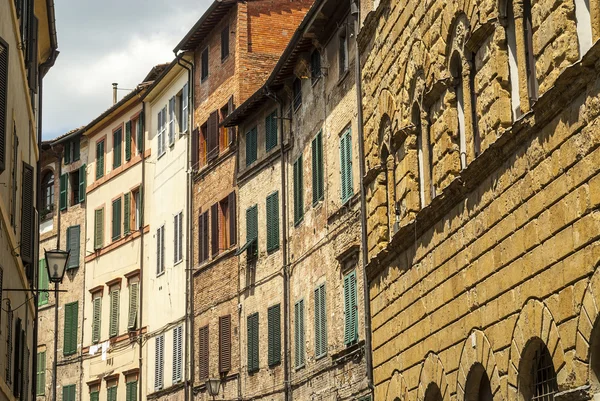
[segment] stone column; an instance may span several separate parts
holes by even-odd
[[[520,108],[523,115],[530,110],[530,105],[528,89],[528,81],[526,53],[525,30],[524,12],[523,1],[521,0],[512,0],[516,41],[517,51],[517,64],[519,75],[519,86]]]
[[[387,194],[387,198],[388,230],[389,234],[388,238],[391,239],[393,231],[393,226],[395,222],[395,207],[396,203],[395,188],[395,162],[394,157],[391,153],[386,160],[386,176]]]
[[[430,154],[431,143],[429,131],[430,130],[428,113],[425,111],[421,111],[421,131],[420,135],[422,135],[423,159],[423,165],[424,179],[423,179],[425,199],[425,206],[431,203],[433,197],[432,190],[432,183],[433,169]]]
[[[465,127],[466,153],[466,166],[475,158],[475,135],[474,122],[473,103],[471,87],[471,64],[465,59],[462,64],[462,76],[461,81],[463,92],[463,104]]]

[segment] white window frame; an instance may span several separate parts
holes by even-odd
[[[166,129],[166,122],[167,106],[166,106],[158,112],[157,127],[158,155],[159,157],[163,155],[166,151],[165,141]]]
[[[163,225],[158,228],[156,233],[157,249],[157,268],[156,273],[157,277],[165,273],[165,269],[164,256],[165,252],[164,239],[165,226]]]
[[[174,264],[180,263],[183,259],[183,244],[184,240],[183,235],[184,234],[183,227],[183,212],[180,212],[174,216],[174,237],[173,241],[174,245]]]
[[[182,116],[181,129],[181,133],[188,133],[189,117],[189,87],[188,83],[185,83],[182,90]]]
[[[174,95],[169,101],[168,114],[169,112],[168,129],[168,137],[169,141],[168,142],[169,146],[173,146],[175,141],[175,113],[176,99]]]

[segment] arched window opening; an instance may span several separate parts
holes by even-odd
[[[454,87],[457,99],[457,109],[458,123],[459,141],[460,163],[461,170],[467,167],[466,131],[465,118],[465,106],[463,84],[463,76],[462,61],[457,52],[453,56],[451,63],[451,72],[454,78]]]
[[[519,390],[524,401],[554,401],[554,396],[558,389],[555,368],[549,351],[545,344],[538,338],[529,341],[522,356],[519,368]]]
[[[575,9],[579,47],[579,55],[581,59],[592,46],[593,39],[591,21],[589,0],[575,0]]]
[[[590,350],[590,354],[589,358],[590,362],[590,383],[594,392],[600,392],[600,323],[600,319],[597,319],[591,334]]]
[[[385,114],[382,118],[380,126],[380,151],[381,163],[385,176],[385,184],[388,221],[388,232],[390,232],[394,216],[396,215],[395,210],[395,161],[389,147],[392,139],[392,129],[390,117]]]
[[[493,401],[493,396],[490,383],[489,378],[483,366],[479,363],[476,363],[471,369],[468,375],[465,390],[465,401]]]
[[[523,13],[524,19],[523,23],[524,27],[524,38],[526,58],[527,74],[528,89],[530,104],[538,100],[538,84],[536,75],[535,58],[533,48],[533,30],[531,8],[531,0],[523,0]]]
[[[420,207],[424,208],[426,204],[425,191],[426,186],[425,179],[425,161],[424,157],[427,150],[423,148],[425,146],[423,138],[423,134],[421,124],[421,116],[420,110],[417,104],[414,104],[412,109],[411,116],[411,121],[414,127],[417,139],[418,165],[419,193],[420,203]]]
[[[53,210],[54,202],[54,176],[53,172],[48,172],[43,176],[42,183],[42,194],[43,210],[49,212]]]
[[[427,388],[426,392],[425,393],[424,401],[441,401],[443,400],[441,392],[438,386],[434,383],[430,383]]]
[[[475,78],[477,70],[475,62],[475,53],[467,53],[468,60],[471,64],[471,67],[469,71],[469,83],[470,97],[471,109],[473,132],[473,138],[474,156],[476,157],[480,155],[481,149],[481,140],[480,136],[478,123],[477,104],[477,97],[475,87]]]
[[[519,87],[519,76],[517,60],[517,52],[516,31],[514,14],[513,10],[512,1],[508,1],[507,8],[507,25],[506,30],[508,50],[509,66],[509,73],[511,89],[511,104],[513,120],[517,120],[521,115]]]

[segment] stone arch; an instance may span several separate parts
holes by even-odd
[[[461,60],[466,57],[464,50],[467,39],[470,34],[471,26],[466,14],[462,11],[459,11],[454,17],[450,25],[450,28],[447,35],[446,49],[447,65],[449,69],[453,58],[457,53]]]
[[[450,388],[449,388],[444,368],[438,355],[437,355],[431,351],[426,357],[422,365],[419,377],[419,382],[417,390],[417,401],[425,401],[426,396],[431,384],[434,384],[439,389],[442,401],[450,401]]]
[[[386,115],[392,124],[392,129],[397,128],[396,114],[397,116],[397,107],[396,102],[391,92],[387,89],[382,89],[379,94],[378,99],[378,111],[380,120],[381,122]]]
[[[559,385],[566,381],[565,356],[558,329],[552,314],[543,301],[531,297],[524,305],[514,326],[510,348],[509,356],[508,377],[508,400],[522,400],[519,390],[519,378],[529,374],[529,372],[520,372],[521,363],[525,355],[526,348],[534,341],[540,341],[547,347],[551,357]]]
[[[386,113],[381,116],[379,125],[378,136],[378,154],[383,164],[388,155],[393,154],[393,150],[391,147],[391,140],[392,136],[393,128],[392,120],[387,113]]]
[[[408,401],[408,387],[406,382],[402,374],[397,370],[395,370],[390,381],[387,388],[385,400],[388,401],[397,401],[395,400],[404,401]]]
[[[575,359],[585,364],[588,368],[588,377],[583,378],[579,376],[577,384],[584,384],[586,379],[597,387],[600,385],[600,378],[594,370],[599,371],[598,367],[592,365],[592,357],[600,353],[600,270],[596,270],[589,280],[585,291],[583,297],[577,323],[577,330],[575,352]]]

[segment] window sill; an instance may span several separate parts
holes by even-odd
[[[228,250],[225,250],[219,253],[215,258],[206,260],[201,263],[198,268],[193,271],[193,274],[196,275],[210,268],[225,259],[231,256],[235,255],[238,248],[237,244],[231,246]]]
[[[317,361],[321,360],[326,357],[327,357],[327,353],[325,353],[319,356],[315,356],[315,361]]]
[[[328,224],[331,224],[333,220],[335,220],[346,214],[351,211],[356,204],[358,204],[360,196],[360,193],[356,193],[348,200],[344,203],[336,210],[327,217]]]
[[[349,74],[350,70],[349,66],[340,76],[336,85],[339,86],[344,82],[346,78]]]
[[[161,272],[156,274],[156,278],[160,277],[165,275],[165,270],[164,270]]]
[[[230,58],[230,54],[228,54],[223,58],[221,58],[221,64],[223,64]]]
[[[175,262],[174,261],[174,266],[176,266],[182,263],[183,261],[183,259],[181,259],[179,260]]]
[[[301,218],[294,222],[294,227],[297,227],[302,224],[303,220],[304,220],[304,216],[301,217]]]

